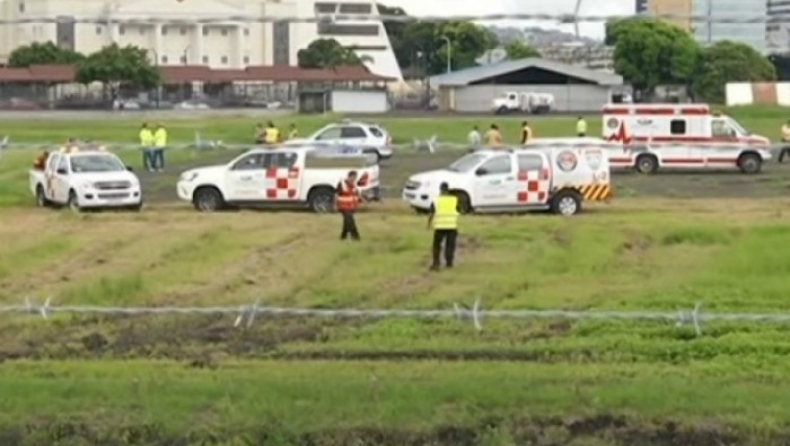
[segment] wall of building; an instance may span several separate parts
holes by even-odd
[[[648,13],[656,15],[670,14],[689,17],[692,12],[692,0],[648,0],[647,5]],[[692,26],[690,19],[686,18],[675,18],[673,19],[664,19],[665,21],[681,28],[687,31],[690,31]]]
[[[386,90],[376,91],[354,91],[336,90],[331,92],[331,108],[333,112],[342,113],[384,113],[390,110],[387,94]]]
[[[297,65],[297,52],[319,37],[334,38],[373,60],[368,65],[372,72],[401,79],[400,71],[382,22],[364,22],[327,25],[287,23],[246,23],[232,22],[203,25],[189,22],[204,18],[221,16],[272,17],[310,17],[316,14],[316,0],[125,0],[0,0],[0,20],[13,20],[60,17],[105,19],[109,22],[100,25],[76,23],[52,24],[18,24],[0,25],[0,63],[5,61],[14,48],[36,42],[51,41],[84,53],[93,52],[113,42],[123,45],[131,44],[148,49],[160,65],[205,64],[215,68],[242,68],[248,65]],[[342,0],[334,3],[336,12],[348,14],[377,14],[375,3],[369,0]],[[184,25],[122,25],[123,20],[136,20],[144,23],[152,18],[184,20]]]
[[[757,17],[767,15],[767,0],[693,0],[692,5],[692,15],[710,16],[710,23],[705,21],[692,24],[694,34],[697,41],[701,43],[713,43],[723,40],[729,40],[747,44],[759,51],[764,53],[767,49],[766,23],[716,23],[717,19],[724,19]]]
[[[766,24],[767,42],[767,49],[769,53],[780,53],[785,54],[790,52],[790,23],[787,22],[790,17],[790,0],[768,0],[767,9],[767,14],[770,22]]]
[[[728,106],[747,105],[761,104],[770,105],[790,106],[790,82],[772,82],[768,83],[728,83],[726,86],[726,101]]]
[[[439,105],[452,109],[453,102],[455,107],[454,111],[463,112],[493,112],[492,105],[493,99],[508,92],[521,92],[546,93],[554,95],[554,111],[599,111],[603,105],[609,102],[611,92],[609,87],[594,85],[574,85],[502,86],[496,85],[484,85],[452,88],[440,88],[439,93]]]

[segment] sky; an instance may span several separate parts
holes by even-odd
[[[399,6],[405,9],[408,14],[416,16],[425,15],[447,16],[458,15],[481,15],[514,13],[559,14],[572,13],[575,6],[576,0],[462,0],[379,0],[388,6]],[[622,15],[635,14],[635,0],[582,0],[580,13],[590,15]],[[593,38],[602,39],[604,34],[603,23],[580,23],[580,34]],[[573,25],[560,26],[551,22],[507,22],[499,24],[505,26],[537,26],[558,29],[569,32],[573,32]]]

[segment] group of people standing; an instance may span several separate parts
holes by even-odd
[[[149,127],[147,123],[143,123],[139,133],[140,144],[143,152],[143,166],[150,172],[163,172],[165,165],[165,158],[164,154],[168,141],[168,134],[166,128],[161,124],[157,124],[153,129]]]
[[[473,148],[478,148],[483,145],[494,148],[503,145],[503,137],[497,124],[491,124],[489,130],[482,136],[477,125],[474,126],[468,135],[468,139],[469,145]],[[522,121],[519,139],[519,143],[522,145],[529,143],[534,136],[533,130],[528,121]],[[576,132],[578,137],[585,137],[587,133],[587,123],[583,116],[579,116],[576,126]]]

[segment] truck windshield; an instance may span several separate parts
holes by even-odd
[[[89,173],[125,171],[126,167],[121,163],[119,159],[114,156],[106,155],[82,155],[78,156],[74,156],[70,159],[71,169],[73,173]]]
[[[468,154],[452,163],[447,169],[448,170],[461,173],[470,171],[474,168],[488,156],[485,155],[471,153],[473,154]]]

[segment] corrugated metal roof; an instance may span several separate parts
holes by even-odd
[[[431,86],[466,86],[474,82],[530,68],[536,68],[561,74],[567,76],[582,79],[602,85],[623,85],[623,78],[619,75],[587,69],[582,67],[575,66],[538,58],[528,58],[519,60],[505,61],[500,63],[470,68],[446,74],[430,77]]]

